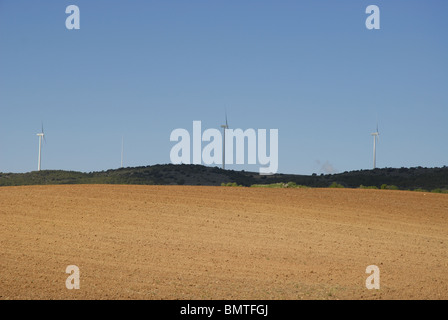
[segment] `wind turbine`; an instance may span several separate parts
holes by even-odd
[[[42,140],[43,138],[45,142],[46,141],[45,138],[43,126],[43,124],[42,123],[41,132],[36,135],[39,136],[39,147],[38,164],[38,171],[41,171],[41,158]]]
[[[370,134],[372,135],[374,140],[373,141],[373,169],[377,168],[376,167],[376,143],[379,138],[378,125],[377,123],[377,125],[376,132]]]
[[[225,125],[221,125],[221,128],[223,128],[223,134],[222,151],[222,168],[225,169],[225,130],[229,128],[227,120],[227,114],[225,111]]]

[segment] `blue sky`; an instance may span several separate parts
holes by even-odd
[[[284,0],[174,1],[34,1],[0,0],[0,172],[29,172],[37,169],[38,133],[43,121],[46,135],[41,168],[83,171],[99,171],[120,167],[121,137],[125,142],[124,166],[137,166],[170,163],[170,149],[176,144],[169,141],[171,130],[183,127],[191,132],[193,120],[202,120],[202,128],[220,128],[226,108],[231,128],[279,129],[279,173],[305,174],[349,171],[372,168],[373,133],[378,119],[380,136],[377,152],[377,167],[448,166],[448,44],[446,30],[448,1],[399,0],[289,1]],[[371,4],[379,6],[381,14],[381,30],[367,30],[365,8]],[[80,8],[81,30],[67,30],[65,8],[72,3]],[[229,169],[258,171],[259,165],[232,165]]]

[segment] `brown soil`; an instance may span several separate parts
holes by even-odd
[[[84,185],[70,186],[0,187],[0,299],[387,299],[448,299],[448,195],[401,191],[330,189],[273,189],[226,187]],[[80,270],[80,290],[68,290],[65,285],[67,265],[77,265]],[[368,265],[377,265],[380,270],[380,290],[368,290],[365,285]]]

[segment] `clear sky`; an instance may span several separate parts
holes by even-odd
[[[0,0],[0,172],[29,172],[37,169],[38,134],[43,121],[46,138],[42,158],[42,169],[58,169],[88,172],[119,168],[121,155],[121,140],[124,135],[124,166],[138,166],[169,163],[171,149],[175,143],[169,140],[172,129],[184,128],[192,132],[192,120],[201,120],[203,129],[218,128],[223,122],[226,108],[231,128],[279,129],[279,172],[300,174],[329,173],[372,168],[373,133],[378,122],[380,135],[377,150],[377,167],[448,166],[448,48],[447,27],[448,1],[444,0],[302,0],[219,0],[121,1],[102,0],[40,1]],[[369,30],[365,27],[366,7],[371,4],[380,7],[380,30]],[[72,3],[80,8],[80,30],[67,30],[65,8]],[[258,171],[259,165],[232,165],[229,169]]]

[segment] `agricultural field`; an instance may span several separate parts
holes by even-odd
[[[313,188],[251,188],[208,186],[66,185],[0,187],[0,299],[289,299],[448,299],[448,194],[388,190]],[[80,269],[80,289],[66,289],[66,268],[74,264]],[[368,265],[376,265],[380,271],[380,289],[367,290],[366,284]]]

